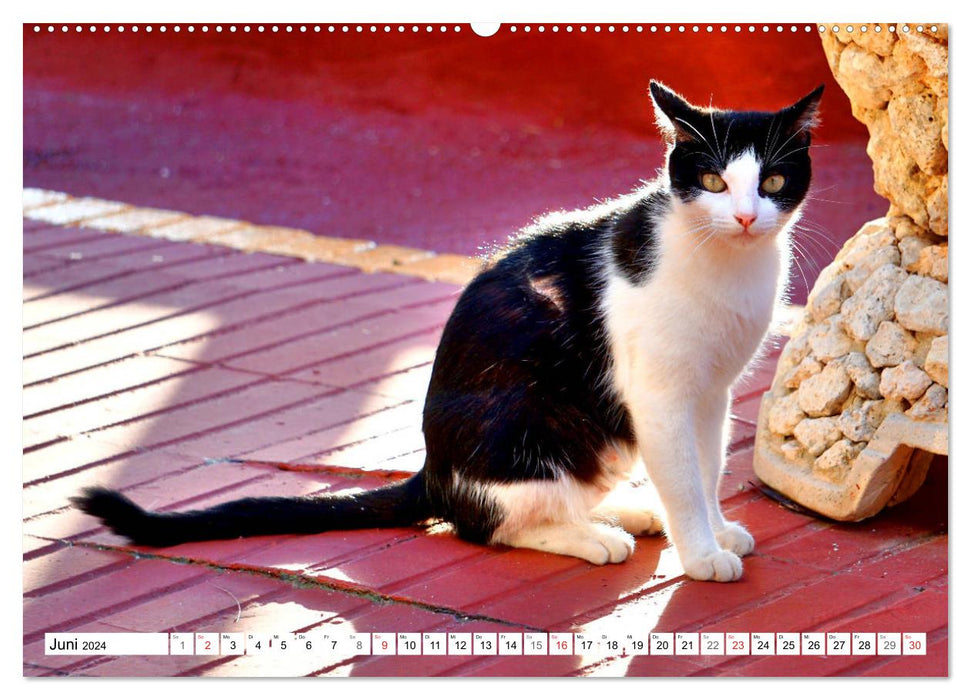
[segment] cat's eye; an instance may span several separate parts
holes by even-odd
[[[706,172],[701,174],[701,185],[707,190],[714,193],[718,193],[724,191],[727,186],[725,182],[718,174],[711,172]]]
[[[769,194],[779,193],[785,184],[785,177],[779,174],[772,174],[763,180],[761,187],[763,191]]]

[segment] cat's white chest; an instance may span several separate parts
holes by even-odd
[[[656,387],[672,395],[683,393],[698,395],[714,390],[728,389],[756,352],[768,328],[779,289],[780,262],[777,256],[766,254],[757,259],[744,261],[744,268],[734,269],[724,261],[719,265],[712,259],[693,260],[687,265],[661,263],[646,284],[635,286],[617,274],[609,279],[604,298],[604,311],[613,362],[613,384],[623,398],[649,387]]]

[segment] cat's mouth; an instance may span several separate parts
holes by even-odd
[[[746,247],[757,244],[769,237],[764,233],[755,232],[748,228],[743,228],[735,231],[728,236],[728,239],[732,244]]]

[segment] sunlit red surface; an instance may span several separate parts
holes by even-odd
[[[538,552],[481,549],[443,534],[397,529],[187,545],[134,559],[123,543],[65,505],[84,484],[111,484],[152,508],[196,507],[240,496],[370,487],[421,467],[420,406],[436,339],[458,291],[456,286],[263,255],[27,222],[25,228],[24,654],[26,675],[573,675],[943,675],[947,673],[947,471],[942,459],[912,501],[858,525],[836,524],[785,509],[756,490],[750,461],[758,399],[773,377],[774,351],[737,393],[734,443],[723,493],[729,513],[747,524],[759,542],[740,583],[723,585],[686,581],[664,539],[643,539],[630,563],[602,568]],[[792,296],[796,302],[839,243],[887,207],[872,191],[865,133],[832,80],[815,34],[687,35],[516,33],[481,39],[464,32],[367,36],[296,34],[24,33],[24,184],[70,193],[448,252],[476,253],[541,213],[628,191],[661,165],[645,85],[654,76],[698,103],[776,109],[825,81],[828,87],[815,156],[818,188],[806,214],[814,232]],[[916,657],[361,658],[326,664],[317,659],[44,657],[41,647],[44,631],[299,631],[337,624],[360,631],[624,630],[691,631],[926,631],[929,654]]]

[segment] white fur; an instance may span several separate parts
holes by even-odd
[[[742,241],[750,243],[756,238],[773,235],[779,230],[780,213],[771,199],[759,195],[761,164],[750,150],[729,163],[721,175],[728,189],[720,193],[703,192],[696,202],[692,203],[692,209],[702,208],[711,218],[718,235],[729,238],[736,237],[735,243]],[[738,237],[746,232],[736,217],[752,217],[756,217],[748,230],[749,237]]]
[[[611,447],[601,456],[601,480],[585,485],[563,472],[557,480],[471,485],[502,509],[504,517],[491,542],[576,556],[598,564],[623,561],[634,550],[631,534],[652,534],[660,529],[660,520],[649,506],[615,500],[617,486],[628,481],[639,465],[646,468],[667,513],[667,532],[674,543],[686,573],[695,579],[730,581],[742,576],[741,557],[751,551],[755,542],[741,525],[724,521],[716,495],[729,435],[730,389],[757,351],[769,327],[775,304],[784,289],[788,264],[788,227],[795,218],[779,212],[769,198],[759,196],[760,167],[750,152],[729,163],[723,177],[729,187],[721,193],[705,193],[686,205],[675,199],[671,211],[658,226],[659,259],[644,285],[633,285],[604,259],[606,279],[602,310],[613,361],[612,376],[606,377],[632,416],[637,443],[636,451]],[[735,218],[740,216],[756,218],[746,227]]]
[[[768,329],[776,299],[783,291],[788,260],[787,216],[778,212],[771,201],[758,195],[759,168],[749,153],[729,165],[724,176],[728,189],[721,193],[708,193],[687,204],[676,201],[670,214],[659,227],[660,260],[645,285],[633,285],[617,273],[610,277],[604,299],[604,313],[614,360],[614,387],[631,412],[640,453],[667,512],[668,530],[687,574],[698,579],[734,580],[743,573],[739,556],[750,552],[755,543],[742,526],[724,521],[718,502],[717,488],[725,453],[729,427],[730,389],[755,353]],[[738,211],[758,214],[748,231],[733,218]]]
[[[617,563],[625,560],[634,549],[634,542],[630,534],[652,534],[658,531],[660,520],[648,509],[621,502],[615,506],[609,500],[618,484],[628,482],[638,461],[637,454],[622,447],[610,447],[601,457],[601,479],[593,484],[583,484],[565,473],[555,480],[518,482],[506,484],[479,484],[472,486],[500,508],[504,515],[502,523],[493,534],[491,542],[575,556],[597,564]]]

